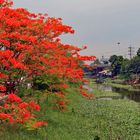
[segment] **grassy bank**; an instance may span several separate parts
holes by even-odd
[[[36,131],[28,131],[17,129],[13,126],[14,129],[7,128],[10,130],[8,131],[3,131],[0,136],[2,140],[12,140],[10,139],[19,140],[119,140],[139,140],[140,134],[140,115],[139,104],[132,101],[126,100],[94,100],[96,99],[90,100],[86,99],[83,97],[78,95],[73,89],[68,89],[68,96],[70,103],[67,111],[63,112],[58,111],[54,107],[53,110],[50,106],[49,100],[45,100],[41,104],[42,108],[42,112],[40,114],[40,118],[47,118],[49,123],[48,126],[43,128]],[[111,96],[115,93],[100,91],[96,89],[96,86],[94,86],[93,94],[97,97],[104,95]]]
[[[140,135],[140,130],[139,125],[140,121],[139,106],[138,104],[132,101],[126,100],[114,100],[110,101],[100,100],[88,100],[76,94],[70,94],[74,92],[70,89],[69,92],[69,99],[71,100],[71,104],[69,108],[69,112],[61,113],[56,111],[56,112],[51,110],[48,114],[48,118],[50,121],[48,128],[48,139],[51,140],[79,140],[77,139],[86,140],[90,140],[94,139],[99,138],[102,140],[116,139],[127,140],[138,140]],[[107,95],[108,94],[97,90],[98,89],[94,89],[95,96],[103,95]],[[112,96],[113,93],[108,93]]]

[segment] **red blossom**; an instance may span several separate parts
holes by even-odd
[[[14,121],[13,117],[9,114],[4,113],[0,113],[0,119],[8,120],[10,123],[13,123]]]
[[[18,103],[22,102],[21,98],[16,95],[12,93],[13,94],[9,94],[8,97],[8,99],[7,100],[11,102],[18,102]]]
[[[40,106],[33,101],[30,101],[29,104],[32,108],[38,111],[40,111]]]
[[[20,103],[18,106],[20,107],[18,108],[24,109],[22,108],[26,108],[30,105],[28,103],[24,102]]]
[[[41,121],[42,122],[36,122],[33,126],[33,128],[37,128],[42,126],[43,125],[47,125],[48,123],[49,122],[45,122]]]
[[[5,91],[6,89],[7,88],[3,85],[0,85],[0,91]]]
[[[58,104],[61,105],[65,105],[65,101],[58,101]]]

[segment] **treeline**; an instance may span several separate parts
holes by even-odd
[[[109,60],[109,61],[111,64],[112,71],[112,75],[115,76],[119,75],[123,78],[125,79],[123,80],[136,80],[136,78],[139,83],[140,75],[140,47],[137,52],[136,56],[135,56],[131,59],[124,58],[123,56],[112,55]]]

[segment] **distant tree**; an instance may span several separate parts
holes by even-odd
[[[139,56],[140,58],[140,47],[137,52],[137,56]]]
[[[98,64],[97,65],[101,64],[98,58],[94,61],[94,64]]]
[[[140,72],[140,47],[137,52],[137,54],[134,58],[130,60],[129,64],[127,66],[127,70],[129,73],[138,74],[139,76]]]
[[[115,64],[117,60],[117,55],[112,55],[113,56],[110,56],[109,61],[113,67],[114,64],[115,66]]]
[[[135,74],[140,74],[140,57],[139,56],[135,56],[130,62],[128,66],[127,67],[127,72]]]
[[[126,58],[123,60],[123,61],[121,69],[121,73],[123,74],[127,72],[127,67],[130,62],[130,60]]]
[[[111,64],[112,68],[112,72],[114,76],[118,74],[120,74],[126,79],[134,79],[131,77],[137,77],[137,80],[138,78],[140,83],[140,47],[137,51],[137,53],[135,57],[134,57],[130,60],[126,58],[124,60],[123,56],[112,55],[109,60]]]
[[[111,62],[112,72],[115,77],[117,74],[120,74],[121,68],[122,65],[124,60],[123,56],[112,55],[109,59],[110,64]]]

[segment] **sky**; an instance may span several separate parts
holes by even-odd
[[[106,59],[111,55],[115,54],[119,55],[123,55],[124,57],[128,57],[128,48],[131,44],[135,53],[140,46],[140,0],[13,0],[15,8],[19,7],[23,7],[27,9],[32,12],[39,13],[48,13],[52,17],[59,17],[63,18],[63,23],[72,26],[76,31],[74,35],[66,35],[61,38],[64,43],[69,43],[80,47],[84,45],[88,45],[88,49],[83,51],[81,54],[84,55],[95,55],[100,59],[103,55]],[[120,41],[120,45],[116,44]]]

